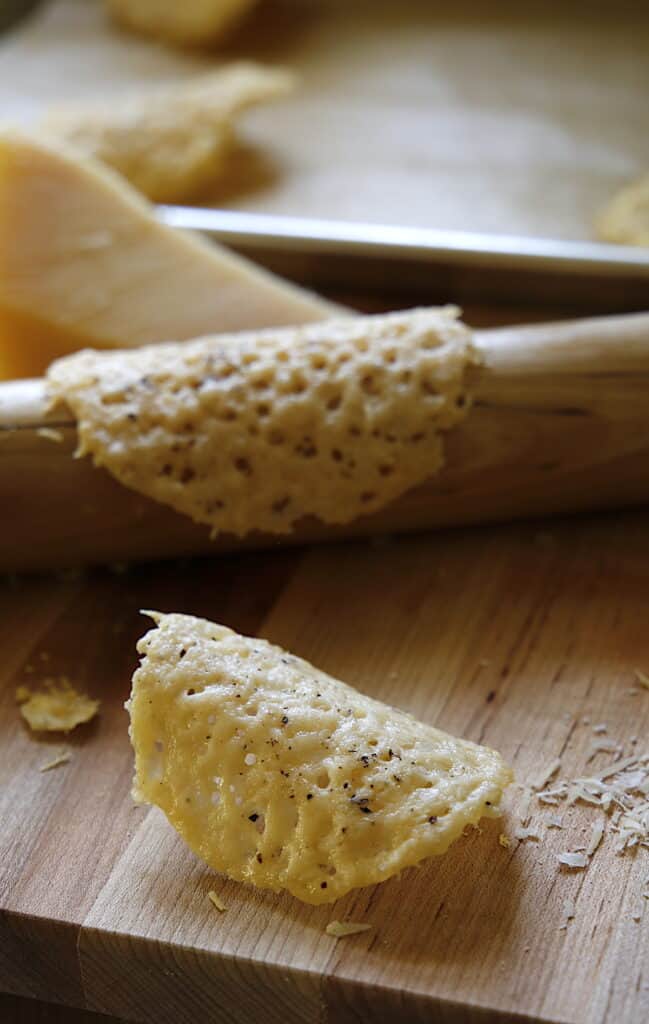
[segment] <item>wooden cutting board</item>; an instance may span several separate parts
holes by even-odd
[[[649,669],[649,515],[637,512],[333,546],[92,573],[84,578],[7,580],[0,589],[0,895],[0,990],[153,1024],[269,1021],[350,1024],[365,1021],[502,1022],[519,1018],[587,1024],[646,1022],[649,1016],[649,903],[640,896],[649,870],[648,850],[620,857],[608,835],[586,872],[565,872],[556,854],[584,843],[595,814],[583,806],[562,810],[565,829],[545,830],[549,810],[531,809],[542,840],[514,840],[522,791],[510,790],[505,817],[458,841],[449,854],[386,884],[351,894],[332,907],[312,907],[225,881],[199,864],[158,811],[134,806],[129,795],[132,761],[123,706],[136,660],[135,640],[147,628],[137,609],[151,607],[203,615],[283,644],[327,670],[450,731],[496,746],[514,765],[519,782],[528,781],[559,756],[565,777],[583,774],[598,722],[628,751],[631,737],[649,737],[649,692],[638,685],[634,669]],[[64,675],[102,701],[100,718],[71,735],[72,760],[54,771],[38,771],[62,742],[37,742],[20,723],[13,688],[48,675]],[[336,942],[324,933],[333,918],[372,923],[372,931]],[[228,909],[219,915],[206,896],[215,888]],[[561,931],[563,905],[575,901],[574,919]],[[611,754],[597,754],[589,769],[603,767]],[[498,844],[500,832],[511,838],[509,849]]]

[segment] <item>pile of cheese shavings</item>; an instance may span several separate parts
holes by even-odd
[[[621,854],[638,847],[649,848],[649,752],[641,755],[634,754],[610,764],[604,769],[592,774],[569,781],[561,780],[555,785],[537,793],[537,798],[542,804],[550,805],[584,803],[600,809],[608,818],[607,830],[617,834],[616,851]],[[591,843],[594,853],[601,840],[605,830],[593,832]]]

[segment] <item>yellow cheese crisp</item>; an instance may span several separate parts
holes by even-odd
[[[111,13],[121,24],[138,32],[156,37],[171,43],[181,45],[200,45],[220,40],[232,30],[243,15],[256,4],[257,0],[108,0],[108,7]]]
[[[512,773],[495,751],[455,738],[360,693],[264,640],[244,637],[220,625],[186,615],[150,613],[157,625],[137,645],[143,661],[135,674],[128,708],[131,717],[130,734],[135,752],[134,798],[158,805],[194,852],[220,873],[275,891],[285,890],[311,904],[334,901],[353,888],[382,881],[429,856],[444,853],[465,827],[497,812],[503,789],[511,781]]]
[[[182,202],[211,185],[222,169],[230,147],[234,117],[250,106],[285,95],[293,84],[289,72],[241,62],[178,84],[171,88],[119,98],[51,111],[43,126],[47,131],[73,145],[82,153],[112,167],[149,198],[157,202]]]
[[[608,242],[641,246],[649,246],[649,173],[643,177],[626,186],[616,194],[598,218],[596,225],[598,236]]]
[[[68,732],[91,719],[97,714],[99,707],[98,701],[76,691],[65,679],[58,684],[52,682],[48,683],[46,692],[34,692],[22,685],[16,689],[16,699],[20,705],[20,712],[32,731],[59,731]]]
[[[182,344],[165,344],[116,353],[82,352],[56,362],[48,371],[48,388],[53,401],[64,400],[77,419],[81,454],[91,454],[96,464],[107,468],[120,482],[220,531],[243,535],[255,530],[276,534],[289,532],[296,521],[309,515],[328,523],[344,523],[381,507],[436,472],[443,463],[442,433],[464,417],[469,405],[464,375],[474,355],[470,332],[456,318],[456,309],[427,309],[381,316],[351,318],[293,329],[277,329],[206,338]]]

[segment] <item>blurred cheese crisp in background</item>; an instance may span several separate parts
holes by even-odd
[[[108,0],[108,7],[113,17],[122,25],[141,33],[152,36],[177,45],[201,45],[218,41],[227,36],[245,14],[256,4],[256,0]]]
[[[47,132],[77,147],[81,152],[110,166],[153,201],[170,203],[186,201],[213,185],[224,168],[233,138],[235,117],[247,108],[285,95],[291,91],[294,80],[288,71],[263,67],[255,63],[236,62],[211,73],[180,82],[169,88],[139,91],[117,99],[108,95],[103,100],[60,107],[49,112],[42,125]]]

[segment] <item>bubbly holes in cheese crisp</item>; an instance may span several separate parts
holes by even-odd
[[[279,890],[286,889],[308,902],[321,903],[336,899],[353,887],[375,883],[434,853],[442,853],[467,825],[476,823],[488,804],[496,804],[509,775],[495,753],[453,738],[358,693],[263,640],[240,637],[225,628],[185,616],[157,616],[158,626],[139,647],[146,655],[135,676],[130,706],[137,769],[136,794],[161,806],[195,852],[230,877]],[[161,779],[148,759],[162,720],[170,753]],[[206,688],[203,697],[189,705],[185,695],[197,682]],[[192,656],[178,661],[178,652],[192,645]]]
[[[173,343],[120,353],[83,353],[58,362],[48,376],[53,396],[65,400],[77,417],[82,447],[124,483],[212,527],[212,535],[230,531],[242,537],[255,530],[286,534],[301,517],[312,516],[324,522],[343,523],[381,507],[437,472],[443,461],[442,433],[463,417],[463,375],[473,356],[470,333],[455,320],[455,310],[421,310],[404,313],[201,339],[177,345]],[[119,388],[114,381],[128,381],[128,388]],[[424,352],[424,340],[437,350]]]
[[[233,460],[234,468],[240,473],[248,476],[252,475],[253,471],[250,462],[246,458],[239,456]]]

